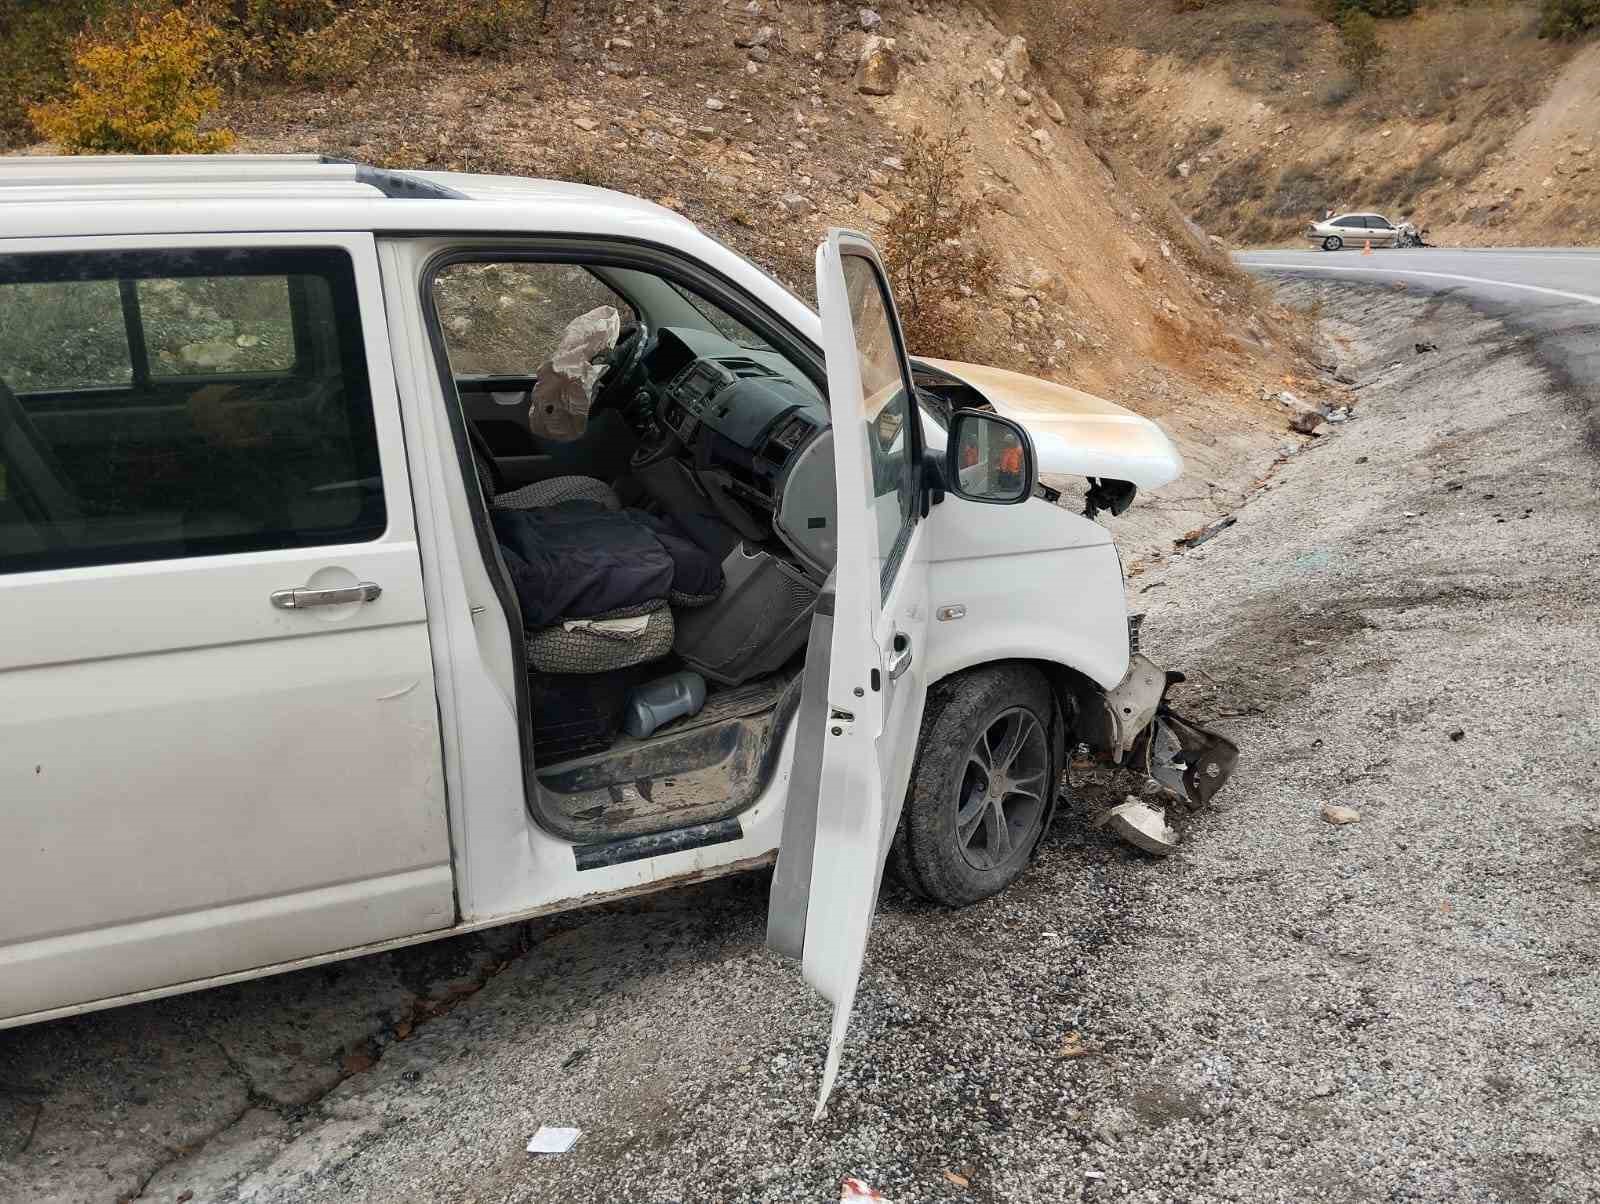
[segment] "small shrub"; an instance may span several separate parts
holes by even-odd
[[[208,17],[218,26],[272,45],[280,44],[297,36],[325,26],[337,16],[342,5],[335,0],[200,0]]]
[[[1318,14],[1328,20],[1338,22],[1347,14],[1358,13],[1379,18],[1394,18],[1410,16],[1419,9],[1419,0],[1315,0],[1313,7]]]
[[[1593,30],[1600,30],[1600,0],[1543,0],[1541,11],[1539,31],[1542,37],[1566,38],[1577,37]]]
[[[1346,12],[1339,20],[1339,61],[1358,84],[1364,84],[1371,78],[1384,53],[1374,18],[1363,12],[1352,10]]]
[[[142,11],[132,18],[125,37],[81,35],[73,50],[70,92],[62,100],[32,107],[28,115],[41,135],[56,142],[68,153],[209,153],[227,149],[234,141],[232,133],[221,129],[201,131],[198,126],[217,108],[221,93],[210,81],[212,61],[221,33],[215,25],[179,9],[159,15]]]
[[[28,5],[0,0],[0,147],[31,140],[35,132],[28,116],[29,106],[39,104],[59,93],[66,84],[75,40],[90,19],[98,15],[103,0],[57,0],[52,4]]]
[[[1372,194],[1382,197],[1391,197],[1404,204],[1411,204],[1428,191],[1452,179],[1451,175],[1439,152],[1432,152],[1413,164],[1401,166],[1375,185]]]
[[[1262,159],[1257,155],[1251,155],[1230,164],[1218,172],[1211,185],[1211,196],[1219,206],[1232,207],[1249,200],[1262,200],[1267,194],[1266,173]]]
[[[1340,179],[1326,167],[1318,168],[1303,164],[1296,164],[1285,170],[1279,178],[1275,190],[1264,207],[1265,215],[1275,218],[1302,218],[1310,214],[1320,218],[1335,198],[1348,191],[1348,182]]]
[[[970,156],[970,142],[965,130],[951,129],[936,137],[920,126],[911,133],[905,153],[905,186],[899,204],[886,226],[882,250],[910,347],[920,354],[958,358],[965,354],[975,329],[977,305],[992,295],[993,262],[977,237],[981,215],[981,202],[962,196],[963,164]]]
[[[416,57],[413,28],[399,0],[360,0],[343,8],[331,21],[307,29],[283,42],[283,73],[290,79],[318,83],[354,83],[364,71],[380,61],[406,61]]]
[[[586,145],[577,143],[557,150],[549,161],[539,164],[540,173],[551,179],[605,188],[618,186],[614,174],[609,170],[607,162]]]
[[[531,23],[532,7],[530,0],[450,0],[433,20],[434,44],[440,48],[457,54],[482,55],[503,51],[516,41]]]
[[[1336,108],[1346,102],[1359,89],[1355,81],[1348,77],[1341,77],[1322,86],[1317,92],[1316,98],[1319,104],[1328,108]]]
[[[235,83],[247,77],[282,79],[288,75],[288,64],[299,39],[327,25],[338,16],[340,7],[336,0],[192,0],[190,8],[203,14],[223,32],[223,58]]]

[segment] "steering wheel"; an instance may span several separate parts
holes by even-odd
[[[630,425],[639,426],[639,419],[630,413],[634,396],[641,381],[635,379],[640,375],[643,359],[651,344],[648,325],[641,319],[624,327],[615,346],[608,354],[605,368],[597,384],[590,410],[591,414],[607,408],[616,408],[630,419]]]

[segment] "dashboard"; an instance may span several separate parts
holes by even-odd
[[[834,567],[837,514],[830,415],[822,393],[785,356],[766,348],[750,348],[701,328],[660,327],[643,357],[645,387],[660,448],[672,447],[670,462],[656,462],[653,453],[639,480],[667,511],[709,505],[737,538],[762,546],[776,537],[819,582]]]
[[[697,329],[667,328],[661,330],[648,361],[648,374],[657,391],[655,422],[677,437],[687,451],[691,467],[698,472],[714,471],[725,477],[727,487],[740,501],[768,512],[776,510],[782,477],[791,463],[829,424],[828,410],[813,386],[775,353],[748,349]]]

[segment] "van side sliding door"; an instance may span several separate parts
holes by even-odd
[[[371,234],[0,241],[0,879],[0,1024],[452,925],[455,917],[436,702],[410,488]]]

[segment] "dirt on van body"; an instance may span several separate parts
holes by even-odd
[[[1590,668],[1600,644],[1600,504],[1589,402],[1562,392],[1506,331],[1447,302],[1315,281],[1284,286],[1299,303],[1318,303],[1357,401],[1356,419],[1288,459],[1217,537],[1129,579],[1152,655],[1192,674],[1179,705],[1240,741],[1241,770],[1213,807],[1180,821],[1183,846],[1164,861],[1124,847],[1089,821],[1137,782],[1083,771],[1026,878],[997,899],[951,914],[885,890],[838,1089],[823,1121],[811,1121],[829,1013],[763,945],[765,875],[746,876],[458,941],[0,1034],[0,1197],[19,1200],[312,1201],[829,1200],[851,1174],[899,1201],[1162,1200],[1581,1201],[1600,1193],[1599,827],[1593,805],[1600,695]],[[532,1157],[523,1148],[540,1124],[579,1125],[584,1135],[568,1155]],[[1356,823],[1329,823],[1325,806],[1357,812]]]

